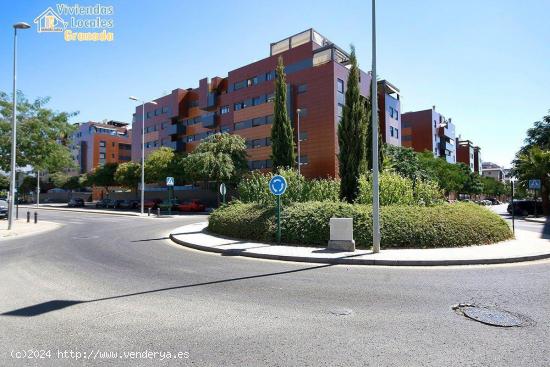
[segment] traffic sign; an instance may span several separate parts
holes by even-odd
[[[174,186],[174,177],[166,177],[166,185],[169,186]]]
[[[284,194],[286,190],[288,185],[286,179],[282,176],[278,175],[274,175],[271,179],[269,183],[269,188],[272,194],[278,196]]]
[[[533,189],[537,190],[541,189],[541,180],[539,179],[531,179],[533,180],[529,180],[529,189]]]
[[[224,183],[221,183],[219,187],[219,191],[221,195],[225,195],[227,191],[226,186]]]

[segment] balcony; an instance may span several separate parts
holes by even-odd
[[[215,128],[217,123],[216,113],[210,113],[208,114],[202,115],[200,118],[201,123],[204,128]]]

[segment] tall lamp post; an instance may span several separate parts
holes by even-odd
[[[146,102],[134,96],[130,96],[129,99],[136,101],[141,102],[142,106],[142,136],[141,159],[141,206],[140,204],[141,210],[141,214],[144,214],[144,191],[145,185],[144,164],[145,152],[144,154],[145,146],[144,138],[145,132],[144,122],[145,118],[145,104],[148,103],[155,105],[157,105],[157,103],[153,101]]]
[[[12,115],[13,121],[12,125],[11,158],[11,166],[10,185],[8,211],[8,230],[12,230],[13,222],[14,202],[15,198],[16,171],[16,150],[17,124],[16,119],[17,109],[16,104],[17,100],[16,91],[16,72],[17,50],[17,29],[29,29],[30,25],[23,22],[13,24],[14,32],[14,41],[13,64],[13,111]]]
[[[372,101],[371,105],[372,121],[372,159],[373,163],[372,167],[373,173],[373,252],[376,253],[380,252],[380,223],[379,190],[379,173],[378,134],[378,118],[377,85],[376,60],[376,25],[375,20],[376,16],[375,11],[375,0],[372,0],[372,81],[372,93],[371,97]]]
[[[298,174],[301,175],[301,147],[300,142],[301,144],[300,131],[300,118],[302,110],[299,108],[296,110],[297,114],[297,153],[298,157],[297,161],[298,165]]]

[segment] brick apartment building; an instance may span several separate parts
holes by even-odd
[[[263,59],[228,72],[227,77],[204,78],[199,81],[198,88],[176,89],[169,95],[154,100],[158,105],[145,104],[145,154],[162,146],[170,147],[178,151],[191,152],[205,137],[218,132],[238,134],[246,139],[250,169],[269,169],[271,165],[270,135],[273,118],[273,107],[275,72],[278,58],[282,56],[287,77],[287,108],[296,133],[297,109],[301,109],[300,120],[300,132],[302,172],[306,177],[336,177],[338,170],[337,128],[344,104],[346,83],[349,72],[349,54],[312,29],[270,44],[270,55]],[[401,145],[401,118],[399,90],[387,81],[379,81],[379,113],[382,138],[385,143]],[[134,116],[132,160],[139,161],[141,154],[141,105],[136,108]],[[363,96],[369,97],[371,78],[370,74],[361,71],[360,88]]]
[[[128,123],[112,121],[94,122],[92,121],[78,124],[77,130],[72,134],[70,147],[74,158],[79,167],[79,173],[85,173],[89,172],[98,166],[107,163],[119,163],[126,162],[131,160],[131,131],[128,127]]]
[[[457,161],[465,164],[469,167],[471,171],[482,175],[482,164],[481,160],[480,147],[476,146],[469,140],[461,140],[458,137],[456,142],[457,148]]]
[[[450,118],[446,119],[443,115],[436,111],[435,105],[430,109],[419,111],[402,113],[402,136],[401,140],[404,147],[408,147],[418,152],[431,151],[435,156],[444,158],[450,163],[456,163],[457,159],[457,148],[455,144],[455,127]]]

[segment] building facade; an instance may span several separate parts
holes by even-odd
[[[338,172],[338,148],[337,129],[345,101],[346,84],[349,71],[349,54],[312,29],[270,44],[270,55],[263,59],[228,72],[227,77],[202,78],[196,88],[174,90],[171,95],[155,99],[156,105],[149,104],[145,106],[146,154],[158,147],[167,146],[181,152],[191,152],[207,136],[219,132],[238,134],[246,140],[250,169],[271,169],[271,125],[273,121],[275,69],[280,56],[284,61],[287,85],[287,109],[296,134],[295,141],[300,141],[302,172],[306,177],[336,177]],[[399,90],[385,80],[379,83],[379,113],[382,139],[390,144],[401,145],[401,118]],[[134,115],[134,126],[132,159],[138,161],[141,153],[141,105]],[[367,98],[370,94],[371,75],[361,71],[360,86],[361,94]],[[300,133],[298,138],[297,113],[300,108]]]
[[[92,121],[78,124],[77,130],[72,134],[70,147],[72,152],[73,157],[79,168],[77,173],[86,173],[91,171],[98,166],[107,163],[119,163],[126,162],[131,160],[131,131],[128,127],[128,123],[112,121],[96,122]]]
[[[471,172],[475,172],[475,162],[474,147],[473,143],[469,140],[461,140],[458,137],[456,141],[457,151],[457,161],[464,164],[468,166]]]
[[[430,151],[437,157],[445,158],[447,162],[455,164],[457,160],[457,148],[455,142],[455,126],[450,118],[448,120],[436,110],[434,105],[431,109],[404,113],[402,116],[402,136],[401,140],[402,146],[411,148],[418,152]]]
[[[474,172],[480,175],[482,175],[482,165],[481,154],[480,150],[481,150],[479,146],[474,146]]]
[[[490,162],[483,162],[482,165],[482,175],[485,177],[489,177],[501,182],[505,182],[506,177],[506,173],[504,168],[494,163]]]

